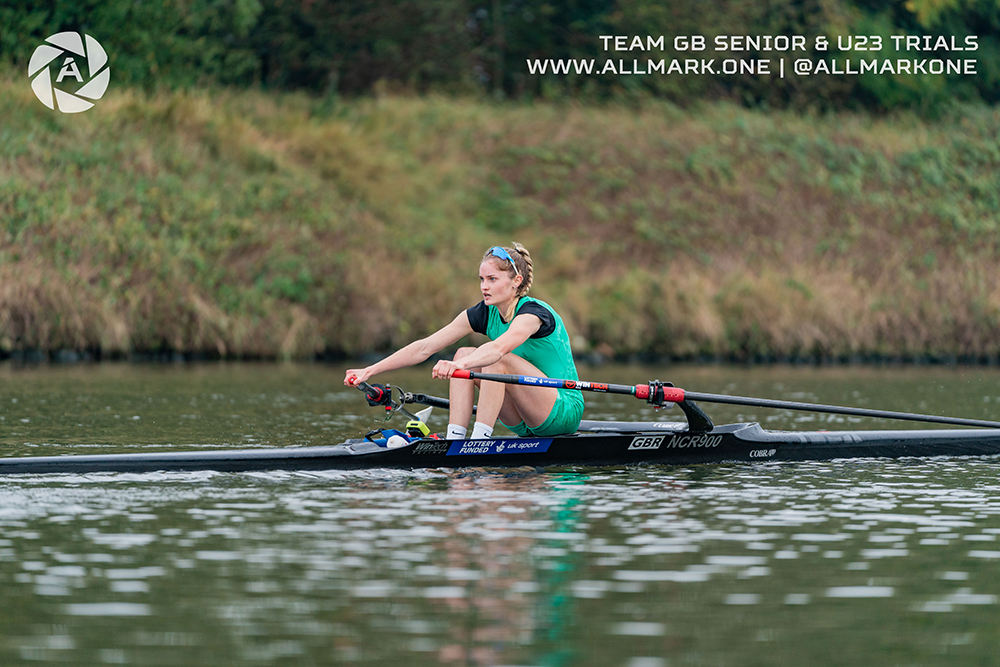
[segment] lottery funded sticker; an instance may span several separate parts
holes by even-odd
[[[540,453],[547,451],[552,442],[552,438],[542,439],[522,440],[502,439],[463,440],[452,442],[447,453],[448,456],[465,455],[488,455],[507,454]]]

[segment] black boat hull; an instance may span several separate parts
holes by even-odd
[[[683,465],[735,461],[796,461],[886,457],[974,456],[1000,454],[1000,429],[798,432],[764,430],[756,423],[719,426],[709,433],[693,434],[683,430],[684,424],[662,423],[591,423],[587,432],[552,438],[496,438],[484,441],[451,441],[423,439],[393,450],[360,439],[338,445],[324,447],[33,457],[0,459],[0,475],[62,473],[180,471],[210,470],[224,472],[390,468],[562,466],[615,466],[641,464]]]

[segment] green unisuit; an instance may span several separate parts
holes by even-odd
[[[551,313],[556,326],[549,335],[539,338],[530,338],[512,351],[538,368],[546,377],[571,380],[579,379],[573,356],[568,333],[559,314],[547,303],[531,297],[521,297],[515,312],[515,318],[526,304],[532,303],[537,304]],[[558,389],[559,396],[548,418],[539,427],[529,428],[523,423],[504,426],[521,436],[545,436],[575,432],[579,426],[584,407],[584,398],[579,390]],[[495,340],[509,329],[511,322],[504,322],[498,309],[494,306],[489,306],[486,334],[491,340]]]

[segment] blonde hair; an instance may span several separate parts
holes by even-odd
[[[519,272],[523,282],[517,287],[516,297],[524,297],[530,289],[533,279],[533,263],[529,251],[520,243],[512,242],[510,247],[501,246],[511,257],[513,263],[492,254],[493,246],[487,250],[483,257],[483,261],[490,259],[496,262],[499,269],[506,272],[513,280]],[[513,311],[505,314],[504,320],[509,322]],[[516,299],[511,307],[516,308]]]

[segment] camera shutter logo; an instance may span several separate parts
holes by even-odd
[[[28,73],[32,89],[40,101],[51,109],[57,109],[64,113],[77,113],[85,111],[95,106],[90,100],[99,100],[108,88],[110,77],[107,53],[93,37],[75,32],[61,32],[47,38],[44,43],[36,48],[29,61]],[[86,63],[87,78],[82,75],[81,64]],[[57,68],[54,84],[52,71]]]

